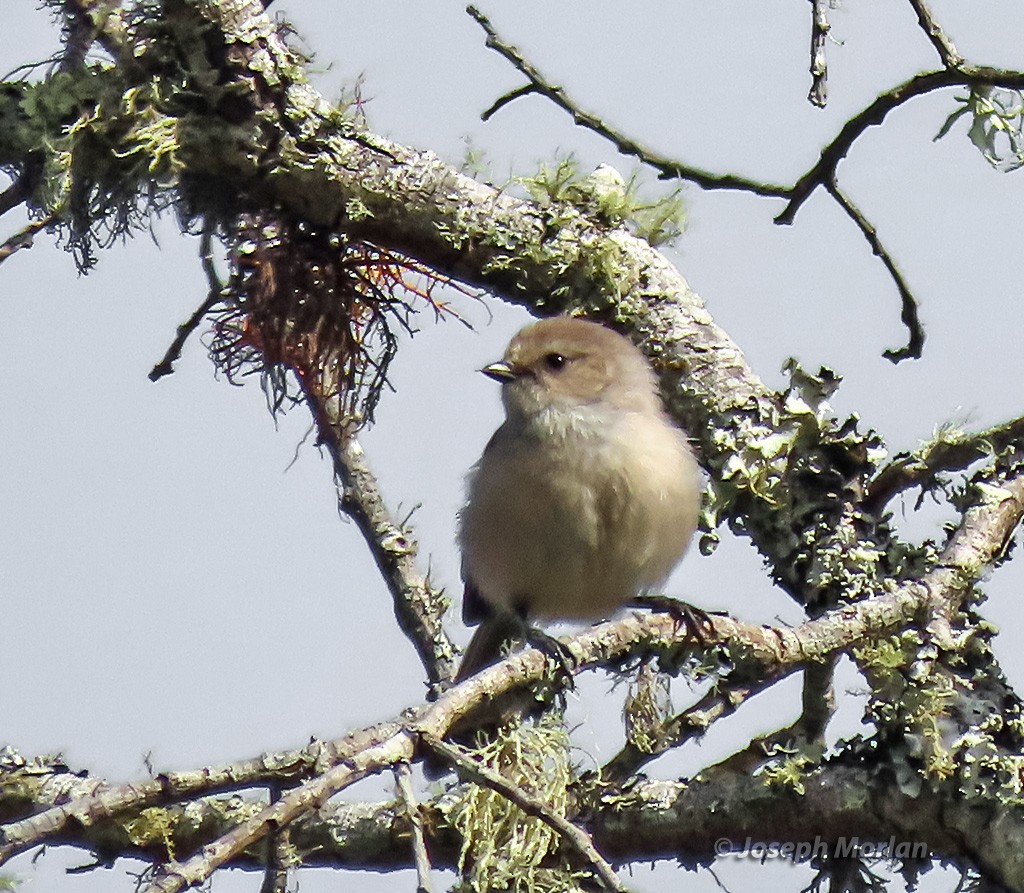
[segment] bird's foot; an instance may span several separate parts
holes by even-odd
[[[724,616],[724,612],[707,612],[686,602],[662,595],[640,595],[632,601],[633,606],[670,614],[676,622],[685,628],[688,635],[701,645],[709,644],[708,636],[714,632],[714,615]]]
[[[578,662],[569,648],[558,639],[535,627],[528,626],[525,631],[525,638],[528,644],[543,652],[556,666],[556,673],[566,690],[574,689],[574,673],[578,666]]]

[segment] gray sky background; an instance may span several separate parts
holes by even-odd
[[[308,442],[308,416],[297,410],[273,424],[255,381],[240,389],[216,379],[199,338],[192,338],[175,375],[152,385],[145,376],[206,290],[192,240],[164,218],[146,235],[107,251],[87,278],[44,235],[0,268],[0,557],[4,645],[0,653],[0,739],[27,754],[61,751],[71,765],[119,781],[142,776],[147,752],[157,771],[210,764],[290,746],[388,717],[424,696],[419,664],[395,626],[388,597],[353,526],[338,519],[329,465]],[[937,144],[931,139],[953,108],[952,90],[916,100],[862,138],[840,168],[840,180],[874,222],[920,298],[928,336],[923,360],[892,366],[880,352],[904,342],[896,291],[860,235],[826,195],[814,195],[789,228],[771,224],[780,202],[686,188],[690,228],[669,254],[765,380],[781,387],[783,360],[796,355],[808,370],[825,363],[846,377],[833,405],[883,432],[893,450],[911,448],[952,417],[981,428],[1024,411],[1020,358],[1024,321],[1019,265],[1024,175],[995,173],[965,138],[966,123]],[[830,104],[823,112],[807,104],[809,5],[805,0],[662,3],[484,3],[498,29],[585,106],[662,152],[708,168],[789,182],[805,170],[846,118],[896,81],[937,63],[907,4],[888,0],[847,1],[831,13]],[[278,1],[272,9],[292,21],[316,59],[318,86],[330,97],[361,74],[371,128],[459,163],[470,139],[499,181],[572,150],[586,169],[607,161],[628,175],[635,166],[538,98],[519,99],[485,125],[478,113],[520,81],[457,3]],[[404,346],[366,445],[390,504],[399,516],[413,508],[423,556],[438,583],[459,592],[454,526],[464,475],[500,418],[497,389],[474,370],[496,357],[527,315],[497,302],[459,301],[475,331],[421,314],[419,335]],[[763,576],[755,551],[725,533],[713,558],[689,557],[670,582],[669,593],[758,622],[797,621],[800,614]],[[1021,68],[1024,9],[1017,0],[934,0],[933,8],[970,61]],[[34,0],[0,0],[0,72],[47,57],[58,49],[58,33]],[[670,778],[798,710],[793,686],[760,700],[695,752],[650,770]],[[120,868],[66,879],[62,867],[87,861],[85,854],[50,851],[35,867],[24,856],[10,867],[29,893],[131,889]],[[1007,632],[995,644],[1012,679],[1024,686],[1024,659],[1011,641],[1024,569],[1017,561],[989,582],[988,617]],[[581,746],[608,757],[619,739],[613,712],[597,720],[609,682],[599,678],[580,687]],[[628,880],[635,890],[717,890],[715,879],[663,866]],[[344,878],[309,870],[298,875],[304,892],[355,882],[364,890],[413,890],[409,874]],[[912,514],[913,496],[906,503],[906,531],[915,536],[938,536],[945,513]],[[742,889],[751,877],[735,859],[715,868],[730,890]],[[776,864],[763,876],[798,890],[811,874]],[[257,875],[217,876],[216,891],[257,890]],[[389,777],[352,789],[352,799],[390,796]],[[857,703],[845,708],[837,731],[857,729]]]

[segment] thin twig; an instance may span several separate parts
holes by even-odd
[[[766,675],[753,684],[747,679],[731,680],[727,677],[718,681],[714,687],[690,707],[665,721],[655,733],[656,744],[649,749],[642,749],[632,742],[627,742],[620,751],[600,768],[598,775],[601,782],[607,784],[620,784],[638,773],[641,768],[662,754],[703,736],[714,722],[735,712],[739,707],[753,696],[778,682],[797,668],[791,668],[784,673]]]
[[[845,192],[841,190],[834,178],[825,187],[859,229],[871,247],[873,252],[882,262],[897,288],[901,301],[901,320],[908,330],[908,342],[904,347],[884,350],[883,356],[895,363],[908,358],[920,358],[925,338],[924,331],[918,315],[918,303],[892,256],[882,243],[875,228]]]
[[[889,113],[915,97],[953,86],[994,86],[1016,89],[1024,88],[1024,71],[1019,71],[978,66],[962,66],[956,69],[946,69],[921,73],[881,93],[861,111],[849,118],[833,139],[822,149],[819,160],[800,177],[786,192],[787,206],[775,218],[775,223],[792,224],[797,211],[817,188],[826,187],[832,182],[838,165],[846,156],[858,138],[870,127],[881,124]]]
[[[175,337],[162,358],[152,369],[147,377],[154,382],[174,372],[174,364],[180,357],[186,341],[201,323],[209,311],[224,299],[224,284],[217,274],[212,255],[212,235],[208,232],[203,232],[200,244],[200,255],[202,267],[206,275],[209,289],[206,299],[196,309],[187,320],[177,327]]]
[[[935,37],[948,52],[943,57],[949,64],[944,70],[922,73],[880,94],[869,105],[850,118],[821,152],[819,160],[790,186],[763,182],[732,174],[717,174],[659,155],[608,124],[573,101],[562,87],[546,79],[519,49],[502,39],[489,19],[471,4],[466,11],[485,30],[487,47],[496,51],[530,82],[500,97],[484,114],[489,117],[513,99],[533,93],[544,96],[568,113],[576,124],[590,130],[612,143],[617,150],[658,171],[662,178],[676,178],[692,182],[705,189],[731,189],[788,200],[782,211],[774,219],[775,224],[791,224],[798,210],[819,186],[826,189],[865,235],[896,285],[901,299],[901,318],[910,333],[906,347],[883,352],[893,362],[920,355],[924,338],[917,312],[917,302],[892,258],[880,243],[872,225],[836,187],[836,169],[859,137],[870,127],[881,123],[890,111],[919,95],[952,86],[992,85],[1018,89],[1024,87],[1024,72],[958,64],[953,46],[934,22],[922,0],[911,0],[928,23],[938,29]],[[826,0],[814,0],[814,26],[812,30],[812,73],[821,70],[820,84],[812,85],[811,102],[815,101],[815,87],[820,86],[823,105],[826,72],[823,46],[827,35]]]
[[[705,189],[735,189],[752,192],[759,195],[786,198],[789,192],[785,186],[760,182],[734,174],[717,174],[664,157],[610,126],[595,115],[585,110],[569,97],[563,88],[548,81],[533,64],[528,61],[516,47],[504,41],[496,31],[489,19],[471,4],[466,11],[483,29],[486,35],[486,46],[496,51],[529,80],[531,86],[521,87],[506,94],[494,103],[485,115],[489,116],[515,98],[532,93],[544,96],[571,115],[576,124],[592,131],[613,143],[620,153],[636,158],[646,165],[660,172],[663,178],[677,178],[696,183]]]
[[[412,833],[413,851],[417,877],[417,893],[432,893],[430,873],[432,868],[429,854],[427,850],[421,811],[411,784],[411,765],[407,760],[396,764],[393,768],[397,788],[404,807]]]
[[[617,893],[626,893],[626,888],[621,884],[612,867],[597,850],[588,834],[510,781],[467,755],[459,748],[424,732],[421,737],[425,745],[437,755],[453,764],[461,777],[496,791],[527,814],[536,818],[548,826],[584,859],[590,864],[605,887]]]
[[[266,842],[267,858],[267,863],[259,893],[287,893],[288,876],[289,848],[289,827],[275,828],[268,834]],[[271,802],[279,800],[281,792],[280,785],[274,783],[271,787]]]
[[[827,17],[830,0],[810,0],[812,9],[811,46],[810,53],[811,57],[810,70],[812,77],[812,84],[808,96],[810,102],[821,109],[827,105],[827,83],[828,75],[826,49],[827,38],[831,27]]]
[[[40,220],[32,221],[0,245],[0,264],[18,251],[32,246],[36,234],[54,221],[55,215],[50,214]]]
[[[497,99],[480,115],[481,121],[486,122],[503,107],[516,99],[539,91],[535,84],[530,83],[510,91]]]
[[[919,23],[938,53],[945,67],[951,69],[958,69],[964,64],[965,60],[957,51],[952,41],[935,18],[926,0],[908,0],[918,16]]]

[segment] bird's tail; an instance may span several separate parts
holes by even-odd
[[[474,634],[465,652],[454,681],[460,683],[501,658],[511,645],[524,638],[524,626],[522,621],[514,615],[494,613],[481,623]]]

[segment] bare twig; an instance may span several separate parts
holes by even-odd
[[[971,464],[993,453],[997,453],[1011,445],[1024,443],[1024,416],[979,432],[939,438],[913,454],[898,457],[879,472],[868,486],[863,508],[876,515],[898,494],[915,486],[926,487],[940,472],[964,469]]]
[[[781,213],[776,216],[775,223],[790,224],[801,206],[818,187],[826,187],[832,183],[838,165],[846,156],[856,141],[868,128],[882,123],[888,113],[915,97],[953,86],[995,86],[1017,89],[1024,88],[1024,71],[1019,71],[978,66],[962,66],[958,68],[920,73],[880,94],[867,106],[848,120],[833,139],[823,148],[818,162],[804,173],[787,191],[788,203]]]
[[[812,76],[812,84],[808,96],[810,102],[821,109],[827,105],[827,66],[826,45],[831,25],[827,17],[829,0],[810,0],[812,8],[811,49],[810,72]]]
[[[201,237],[200,250],[201,263],[207,278],[209,290],[206,298],[187,319],[177,327],[175,337],[162,358],[150,371],[148,378],[154,382],[174,372],[174,364],[180,357],[185,343],[206,316],[224,298],[224,285],[217,274],[212,255],[212,235],[205,231]]]
[[[952,41],[935,18],[926,0],[908,0],[917,14],[920,25],[937,51],[945,67],[953,69],[958,69],[963,65],[965,60],[957,51]]]
[[[537,87],[531,83],[512,90],[496,99],[480,116],[482,121],[486,122],[501,109],[506,105],[518,98],[537,92]]]
[[[268,834],[266,842],[267,853],[265,870],[260,893],[287,893],[289,854],[289,828],[284,827],[273,830]],[[271,802],[276,801],[280,796],[280,786],[275,784],[271,789]]]
[[[453,764],[460,776],[497,792],[521,809],[525,813],[538,819],[554,831],[590,865],[606,889],[622,893],[626,893],[626,888],[621,884],[612,867],[597,850],[588,834],[561,815],[557,814],[517,785],[465,754],[461,748],[447,743],[434,736],[424,733],[421,740],[435,754]]]
[[[636,158],[646,165],[660,172],[663,178],[678,178],[693,182],[705,189],[734,189],[751,192],[764,196],[787,197],[787,190],[785,186],[760,182],[734,174],[717,174],[659,155],[639,142],[616,130],[595,115],[585,110],[569,97],[563,88],[550,82],[522,54],[517,48],[506,42],[497,33],[489,19],[471,4],[466,11],[483,29],[487,36],[486,45],[500,54],[528,79],[529,85],[509,92],[495,102],[484,115],[488,117],[514,99],[532,93],[544,96],[571,115],[576,124],[592,131],[613,143],[620,153]]]
[[[897,288],[901,301],[901,320],[909,332],[908,343],[902,348],[884,350],[883,356],[895,363],[908,358],[917,358],[921,356],[925,335],[918,313],[918,303],[898,266],[879,238],[876,229],[844,191],[840,189],[834,178],[825,186],[827,190],[859,229],[871,247],[873,252],[882,262]]]
[[[412,833],[413,849],[417,878],[417,893],[433,893],[430,879],[431,865],[429,854],[427,850],[421,811],[411,784],[411,767],[409,762],[403,761],[396,764],[393,768],[397,788],[407,816]]]
[[[54,221],[55,215],[49,215],[39,220],[32,221],[0,245],[0,264],[18,251],[32,246],[36,234]]]

